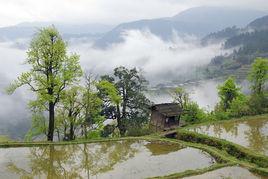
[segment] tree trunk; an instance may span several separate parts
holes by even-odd
[[[54,128],[55,114],[55,106],[53,102],[49,102],[49,126],[47,140],[49,141],[53,141],[54,132]]]
[[[84,127],[84,134],[86,140],[87,138],[87,124],[85,122]]]
[[[118,125],[117,126],[120,132],[120,135],[123,136],[125,134],[126,130],[121,117],[120,108],[118,103],[117,105],[117,119]]]
[[[70,124],[70,140],[74,140],[74,125],[72,121]]]

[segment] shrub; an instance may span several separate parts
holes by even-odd
[[[244,116],[249,115],[252,113],[251,110],[250,106],[247,104],[249,104],[249,100],[247,96],[241,94],[240,96],[234,99],[230,105],[230,109],[226,110],[229,112],[230,117],[240,117]]]
[[[214,119],[217,120],[226,120],[230,119],[230,115],[229,112],[221,111],[216,111],[212,114]]]
[[[93,130],[87,133],[89,134],[87,135],[88,139],[96,139],[101,138],[101,130]]]
[[[136,125],[128,128],[126,135],[129,136],[142,136],[151,134],[153,132],[149,129],[149,125],[147,123],[146,125],[140,126],[141,125]]]
[[[207,115],[205,111],[199,107],[197,103],[194,102],[190,102],[185,108],[185,112],[181,117],[181,119],[185,121],[190,123],[194,123],[203,121],[207,119]]]
[[[261,114],[267,112],[268,112],[267,107],[268,109],[268,95],[266,94],[252,94],[249,100],[249,106],[251,110],[251,113],[254,114]]]

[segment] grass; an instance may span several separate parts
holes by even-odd
[[[226,151],[229,155],[236,157],[237,159],[253,163],[260,167],[267,168],[268,168],[268,157],[265,156],[254,152],[246,148],[228,141],[214,137],[211,137],[203,134],[199,134],[191,131],[183,130],[179,130],[177,134],[177,139],[190,142],[199,143],[218,148],[218,149]]]
[[[11,140],[6,136],[0,136],[0,143],[3,142],[7,142]]]

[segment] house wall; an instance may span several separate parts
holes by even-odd
[[[151,113],[150,128],[151,129],[155,131],[158,131],[163,129],[165,125],[165,116],[160,113],[157,111],[153,110]]]
[[[179,125],[179,121],[175,119],[177,117],[173,116],[175,117],[169,117],[168,123],[165,122],[164,125],[165,128],[170,128],[171,127],[178,126]]]

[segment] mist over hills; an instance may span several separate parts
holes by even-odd
[[[193,35],[199,37],[201,37],[213,32],[232,26],[243,27],[253,20],[266,14],[265,12],[261,11],[240,9],[221,7],[196,7],[184,11],[172,17],[168,17],[156,19],[152,19],[142,20],[120,24],[110,31],[103,36],[103,37],[96,41],[95,45],[98,47],[105,47],[111,44],[120,42],[124,41],[122,35],[125,31],[130,30],[148,30],[152,33],[158,36],[164,40],[172,40],[174,33],[181,35]]]

